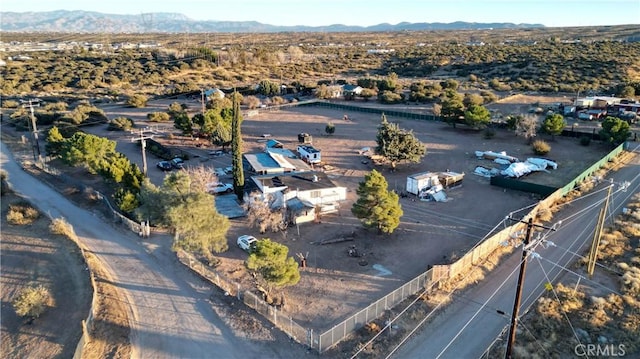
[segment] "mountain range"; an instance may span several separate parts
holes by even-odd
[[[461,22],[445,23],[413,23],[403,22],[395,25],[386,23],[369,26],[353,26],[338,24],[323,26],[282,26],[266,24],[254,21],[217,21],[211,20],[201,21],[193,20],[180,13],[147,13],[136,15],[119,15],[77,10],[73,11],[59,10],[44,12],[0,12],[0,31],[19,32],[56,32],[79,33],[143,33],[147,32],[162,33],[203,33],[207,32],[240,33],[258,32],[262,33],[275,32],[351,32],[396,31],[486,29],[525,28],[539,28],[545,26],[540,24],[482,23]]]

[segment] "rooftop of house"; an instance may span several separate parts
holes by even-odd
[[[259,182],[262,186],[260,187],[268,187],[272,188],[277,187],[286,187],[290,190],[298,190],[302,191],[313,190],[317,190],[336,187],[336,186],[324,172],[298,172],[294,173],[277,174],[253,176],[252,178],[255,182]]]
[[[297,158],[293,158],[283,151],[271,151],[275,149],[269,149],[269,152],[257,153],[248,153],[243,155],[246,160],[253,169],[258,173],[276,169],[281,169],[284,171],[311,171],[310,167],[303,161]]]

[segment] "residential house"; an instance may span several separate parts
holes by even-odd
[[[307,163],[297,157],[292,151],[278,148],[268,148],[262,153],[248,153],[243,155],[243,166],[246,171],[253,173],[262,175],[269,174],[276,174],[292,172],[298,172],[311,171],[311,169]]]
[[[342,86],[342,90],[344,98],[353,98],[360,95],[362,93],[363,89],[361,86],[347,84]]]
[[[346,188],[335,185],[324,172],[305,172],[301,173],[287,173],[276,175],[262,175],[250,177],[264,195],[272,195],[277,199],[276,202],[283,203],[292,207],[291,211],[294,211],[293,216],[300,223],[310,218],[310,208],[314,208],[316,214],[332,213],[338,211],[340,202],[346,200]]]

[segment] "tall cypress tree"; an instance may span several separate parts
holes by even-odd
[[[232,155],[233,177],[233,181],[234,191],[239,201],[243,203],[244,191],[244,182],[245,182],[243,169],[242,156],[242,139],[241,130],[242,116],[240,111],[239,94],[234,91],[233,96],[233,108],[232,131]]]

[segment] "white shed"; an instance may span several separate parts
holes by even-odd
[[[407,177],[406,191],[411,194],[418,195],[420,191],[433,186],[440,184],[437,173],[431,172],[424,172],[422,173],[414,174]]]

